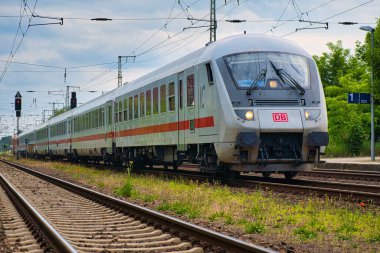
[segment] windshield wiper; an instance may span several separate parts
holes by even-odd
[[[265,79],[266,73],[266,69],[263,69],[253,82],[251,84],[246,94],[249,95],[251,95],[251,90],[252,90],[256,89],[258,85],[261,80]]]
[[[283,82],[289,86],[290,86],[294,87],[299,90],[301,95],[304,95],[305,93],[305,89],[293,78],[288,74],[285,70],[276,68],[272,61],[269,61],[271,64],[277,75]]]

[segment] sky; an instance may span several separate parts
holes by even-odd
[[[143,1],[127,0],[84,0],[80,1],[66,0],[20,0],[1,0],[0,19],[0,137],[14,134],[16,126],[16,119],[14,109],[14,96],[18,90],[22,96],[22,116],[20,120],[20,129],[25,130],[42,122],[44,115],[47,119],[53,108],[58,109],[65,105],[66,91],[76,91],[79,105],[117,87],[117,66],[118,56],[129,56],[122,58],[123,83],[131,81],[186,54],[204,46],[209,40],[210,0],[147,0]],[[341,40],[345,48],[349,48],[353,52],[356,41],[364,42],[365,32],[358,28],[363,25],[374,26],[380,14],[380,0],[223,0],[216,0],[217,40],[233,35],[247,33],[267,34],[284,38],[299,45],[312,55],[320,55],[328,50],[326,43]],[[354,25],[342,25],[338,22],[358,22]],[[246,20],[240,23],[231,23],[226,20]],[[106,18],[111,20],[103,21],[90,20],[98,18]]]

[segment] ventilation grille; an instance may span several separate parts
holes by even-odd
[[[275,106],[279,105],[283,105],[290,106],[290,105],[299,106],[301,104],[300,101],[301,100],[254,100],[254,104],[259,106],[262,105],[267,105],[265,106],[271,105]]]

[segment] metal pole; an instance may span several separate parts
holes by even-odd
[[[19,152],[19,117],[17,117],[17,122],[16,137],[16,160],[19,160],[20,159]]]
[[[217,23],[216,19],[215,4],[215,0],[210,0],[210,42],[215,41],[216,41],[216,35]]]
[[[121,87],[122,85],[122,77],[121,62],[121,56],[118,56],[118,87]]]
[[[373,60],[374,39],[374,30],[371,30],[371,161],[375,161],[375,139],[374,120],[374,85],[373,81],[374,77]]]

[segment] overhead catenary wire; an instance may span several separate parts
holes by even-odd
[[[1,83],[13,59],[25,37],[29,29],[32,20],[32,16],[35,10],[37,3],[38,0],[35,0],[33,10],[30,10],[30,9],[27,3],[27,0],[23,0],[22,2],[21,0],[20,13],[20,17],[17,30],[7,61],[3,70],[0,76],[0,83]],[[30,17],[26,15],[27,16],[29,21],[26,29],[24,33],[21,26],[24,16],[27,12],[27,7],[31,13]],[[22,36],[19,42],[15,48],[15,46],[18,35],[20,31],[22,32]]]
[[[323,22],[348,12],[352,10],[356,9],[369,3],[374,1],[375,0],[370,0],[365,2],[364,2],[360,4],[350,8],[338,13],[323,19],[318,21],[319,22]],[[292,32],[291,32],[281,36],[281,37],[285,37],[295,33],[298,31],[296,30]],[[303,29],[306,28],[310,27],[314,24],[310,24],[310,25],[303,27]]]
[[[321,8],[326,5],[331,3],[332,2],[336,1],[334,0],[330,0],[328,1],[323,3],[317,6],[312,8],[312,9],[305,11],[305,13],[310,13],[320,8]],[[290,19],[286,20],[280,24],[276,25],[276,30],[279,27],[284,25],[290,22],[294,22],[292,21],[298,22],[298,15]],[[273,34],[274,29],[272,28],[268,30],[264,33],[272,32]]]

